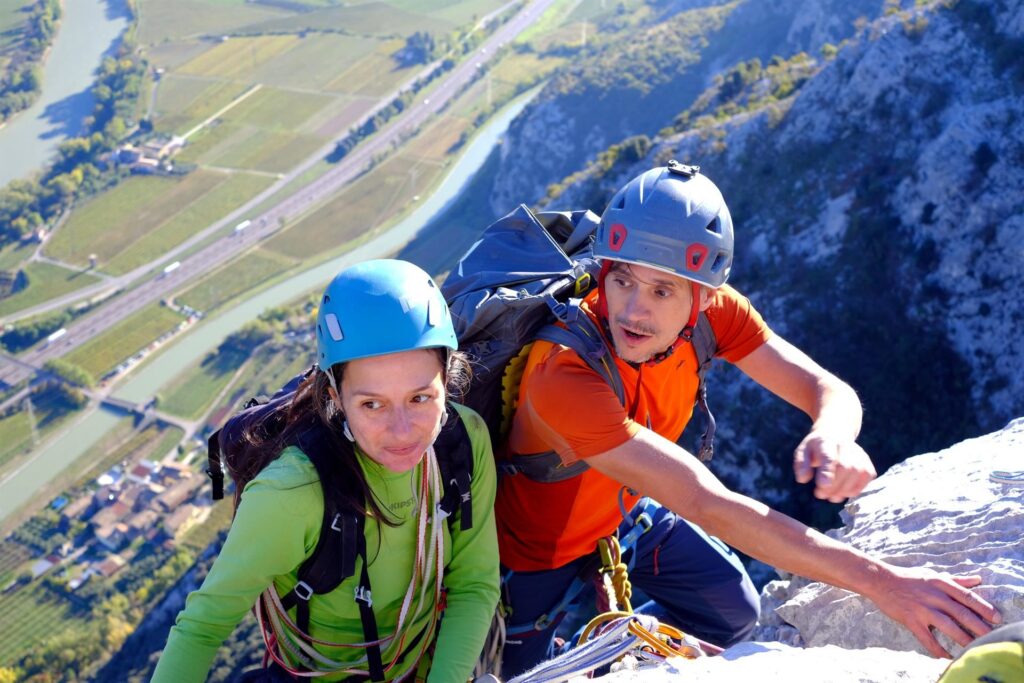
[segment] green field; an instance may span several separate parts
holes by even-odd
[[[285,172],[328,142],[327,138],[304,133],[303,125],[320,111],[334,103],[334,97],[268,88],[263,88],[226,112],[211,125],[196,133],[178,157],[181,161],[198,163],[218,167],[247,169],[275,173]]]
[[[169,385],[162,388],[161,392],[160,410],[192,421],[201,417],[234,376],[239,362],[245,362],[243,358],[226,357],[223,353],[213,356],[209,356],[201,361],[193,364],[182,373]]]
[[[219,43],[178,69],[178,73],[201,76],[207,78],[219,78],[255,82],[252,78],[254,71],[260,66],[275,59],[292,48],[299,40],[298,36],[285,34],[248,37],[234,37]]]
[[[163,334],[177,327],[182,320],[181,316],[173,311],[158,304],[153,304],[129,317],[98,337],[94,338],[64,358],[81,367],[98,379],[124,360],[144,348]]]
[[[297,261],[277,253],[257,248],[233,263],[212,273],[182,294],[176,297],[176,301],[206,313],[234,298],[251,290],[264,282],[296,265]]]
[[[202,78],[178,77],[173,74],[167,74],[158,82],[154,122],[155,127],[163,132],[183,135],[200,123],[222,109],[251,87],[243,83],[224,81],[212,81]]]
[[[72,629],[81,630],[88,627],[88,612],[77,611],[68,600],[57,597],[37,582],[8,594],[0,594],[0,631],[6,635],[0,642],[0,664],[13,663],[13,658],[38,647],[41,642],[61,635]]]
[[[133,176],[79,208],[46,246],[47,254],[62,261],[86,265],[92,253],[97,254],[99,267],[119,274],[143,264],[230,212],[270,184],[272,179],[246,174],[231,174],[206,170],[198,170],[184,177]]]
[[[0,419],[0,474],[17,466],[21,455],[29,453],[35,446],[33,442],[32,424],[27,410],[23,402],[16,412]],[[45,390],[32,395],[32,417],[36,431],[36,437],[41,441],[79,411],[71,411],[68,406],[54,392]]]
[[[278,17],[287,17],[289,13],[264,5],[259,5],[242,0],[138,0],[138,14],[141,18],[137,36],[141,44],[159,44],[178,39],[200,36],[218,37],[246,25],[265,21]]]
[[[448,160],[452,149],[458,142],[463,133],[471,126],[472,122],[468,118],[447,113],[443,113],[411,141],[407,142],[402,151],[402,156],[411,160],[441,164]],[[421,186],[417,177],[417,185]]]
[[[197,39],[185,40],[148,46],[146,50],[147,57],[154,69],[172,70],[181,66],[210,48],[211,44],[208,40]]]
[[[298,259],[311,258],[336,250],[347,242],[360,238],[380,227],[400,210],[411,203],[413,197],[436,181],[444,169],[439,164],[415,161],[400,155],[390,159],[346,187],[330,202],[269,240],[266,244],[267,248]]]
[[[181,211],[152,231],[143,236],[109,262],[106,269],[115,274],[126,273],[139,266],[159,258],[171,248],[183,242],[197,232],[209,226],[260,193],[274,182],[272,178],[246,173],[235,173],[200,198],[183,207]]]
[[[351,94],[382,96],[388,94],[401,84],[411,79],[420,70],[414,67],[399,69],[391,54],[400,49],[405,43],[399,40],[391,40],[383,43],[374,51],[342,71],[323,87],[327,90]]]
[[[335,6],[262,22],[246,27],[247,33],[298,33],[305,31],[343,30],[349,34],[379,36],[410,35],[418,30],[442,35],[456,27],[454,22],[437,17],[431,6],[441,4],[435,0],[426,0],[419,5],[424,6],[422,11],[413,12],[399,9],[386,2],[374,2],[361,5]]]
[[[330,34],[311,34],[301,38],[285,53],[253,70],[252,77],[255,81],[283,88],[320,90],[346,68],[377,48],[381,41],[367,37]]]
[[[12,579],[16,578],[16,573],[21,565],[31,558],[31,554],[27,548],[19,543],[7,540],[8,541],[0,541],[0,588],[6,586]]]
[[[38,245],[34,243],[25,243],[18,241],[6,245],[0,248],[0,270],[13,270],[18,268],[25,260],[31,256]]]
[[[143,459],[148,459],[152,461],[159,461],[180,443],[184,433],[179,427],[167,427],[156,424],[152,424],[142,431],[133,431],[130,436],[119,441],[115,447],[105,449],[95,455],[111,464],[127,460],[133,462]]]
[[[91,274],[74,271],[44,262],[32,262],[22,268],[28,277],[28,284],[26,288],[0,301],[0,315],[5,315],[43,303],[53,298],[64,295],[97,282],[98,278]]]

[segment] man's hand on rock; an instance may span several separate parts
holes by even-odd
[[[868,597],[888,616],[908,628],[932,656],[943,658],[951,656],[936,639],[935,632],[941,632],[961,646],[966,646],[977,637],[989,632],[992,624],[1001,623],[1001,617],[996,608],[970,589],[981,584],[981,576],[950,576],[922,568],[906,568],[889,565],[892,573],[880,591]]]
[[[868,483],[877,476],[869,455],[852,439],[843,440],[834,438],[821,431],[812,431],[803,440],[794,453],[794,471],[796,480],[800,483],[807,483],[814,480],[815,486],[814,494],[817,498],[837,503],[859,494]]]

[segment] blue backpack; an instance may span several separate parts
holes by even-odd
[[[441,287],[449,306],[461,348],[474,362],[474,375],[464,403],[480,413],[488,425],[494,444],[506,437],[518,402],[518,388],[532,343],[539,339],[570,347],[610,385],[622,404],[626,405],[623,385],[612,354],[600,330],[580,307],[581,300],[596,286],[600,265],[593,255],[593,240],[600,219],[591,211],[533,213],[524,204],[488,227],[460,260]],[[708,461],[713,453],[714,420],[707,408],[704,377],[718,345],[706,316],[701,312],[692,340],[699,360],[697,402],[707,419],[698,456]],[[539,482],[555,482],[578,475],[589,467],[583,460],[565,467],[555,452],[517,456],[498,464],[504,474],[522,474]]]

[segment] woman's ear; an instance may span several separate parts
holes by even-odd
[[[344,414],[343,406],[339,395],[333,387],[328,386],[327,389],[330,398],[334,404],[336,408],[340,413]]]

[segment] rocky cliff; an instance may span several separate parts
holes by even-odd
[[[748,295],[776,329],[860,391],[867,411],[862,441],[882,470],[908,453],[932,450],[1002,424],[1024,411],[1024,308],[1018,295],[1024,284],[1024,107],[1024,4],[1020,0],[987,2],[925,3],[863,24],[856,35],[810,68],[804,58],[786,81],[784,62],[715,83],[702,100],[706,109],[679,118],[678,131],[655,138],[637,162],[592,163],[569,182],[549,206],[601,209],[616,187],[643,170],[672,158],[698,164],[719,184],[732,210],[739,240],[733,283]],[[789,455],[807,426],[805,420],[728,369],[714,373],[713,399],[723,426],[717,471],[731,483],[791,512],[814,516],[808,493],[789,490]],[[721,92],[735,80],[734,92]]]
[[[787,57],[804,50],[816,54],[825,43],[837,43],[853,34],[858,17],[875,17],[882,12],[882,0],[650,0],[642,10],[626,15],[612,9],[596,18],[595,36],[588,47],[573,57],[573,66],[556,75],[529,108],[513,123],[502,147],[501,165],[490,198],[496,215],[503,215],[522,202],[530,204],[544,196],[548,185],[570,175],[611,144],[636,134],[653,134],[669,123],[703,91],[714,75],[740,61],[756,58],[766,61],[774,55]]]
[[[862,494],[847,504],[843,514],[845,526],[830,535],[899,566],[923,566],[955,575],[979,574],[984,582],[976,591],[1000,610],[1005,624],[1024,620],[1024,547],[1020,542],[1020,531],[1024,526],[1024,482],[1001,482],[998,472],[1021,468],[1024,449],[1024,418],[1019,418],[998,432],[962,442],[938,452],[911,457],[872,483]],[[768,584],[762,593],[762,619],[752,641],[729,648],[722,656],[615,673],[601,679],[609,683],[629,681],[703,681],[742,680],[808,682],[934,683],[948,662],[927,657],[911,633],[882,614],[874,604],[846,591],[794,576]],[[960,649],[940,635],[940,640],[956,654]]]

